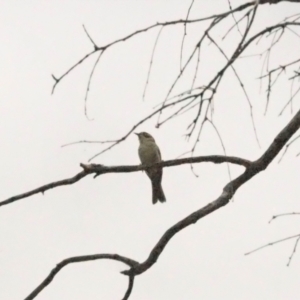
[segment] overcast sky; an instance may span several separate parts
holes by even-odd
[[[0,94],[1,178],[0,201],[48,183],[70,177],[81,171],[79,166],[104,147],[98,144],[82,144],[61,148],[63,144],[83,140],[103,140],[120,138],[135,124],[151,112],[153,107],[162,101],[179,71],[179,61],[183,27],[178,25],[163,30],[156,50],[150,82],[144,102],[142,97],[154,43],[159,29],[155,29],[112,47],[102,57],[92,80],[87,106],[87,112],[92,121],[87,120],[84,113],[84,99],[89,75],[97,56],[91,57],[60,82],[52,96],[53,74],[58,77],[93,48],[82,27],[83,23],[94,41],[101,46],[147,26],[158,22],[185,18],[191,1],[107,1],[1,1],[0,13]],[[0,208],[0,299],[23,300],[46,276],[57,263],[70,256],[103,253],[117,253],[142,262],[165,231],[181,219],[215,199],[229,179],[226,165],[215,165],[208,163],[195,165],[196,178],[188,165],[164,169],[163,186],[168,201],[164,204],[152,205],[150,183],[145,173],[109,174],[94,179],[90,176],[71,186],[56,188]],[[300,211],[299,160],[295,156],[300,150],[300,145],[294,144],[280,165],[277,158],[268,169],[240,188],[231,203],[177,234],[169,243],[155,265],[145,273],[136,278],[131,300],[186,299],[192,300],[237,299],[299,299],[300,253],[296,254],[290,267],[286,266],[294,244],[293,240],[270,247],[249,256],[243,254],[264,244],[299,232],[300,217],[295,216],[283,218],[267,223],[274,214],[296,211]],[[215,99],[214,121],[221,134],[228,154],[252,160],[258,158],[292,117],[290,109],[278,118],[279,112],[290,96],[290,86],[283,79],[274,90],[267,115],[263,113],[266,101],[265,86],[260,90],[259,80],[263,59],[253,57],[239,60],[236,66],[253,104],[256,126],[261,146],[257,144],[251,123],[247,101],[232,71],[228,70]],[[98,261],[71,265],[62,270],[53,281],[36,299],[42,300],[65,299],[81,300],[104,299],[121,299],[127,287],[127,278],[119,273],[127,266],[115,261]],[[185,130],[194,115],[192,112],[167,123],[159,129],[155,128],[156,117],[143,125],[136,131],[147,131],[154,136],[161,150],[163,159],[174,159],[193,146],[184,139]],[[137,138],[133,134],[117,147],[96,158],[93,162],[108,165],[139,164]],[[259,7],[252,34],[293,14],[299,9],[299,4],[284,3]],[[226,61],[214,47],[205,43],[196,85],[206,85],[215,73]],[[299,55],[299,39],[289,31],[271,56],[270,66],[287,63]],[[224,154],[215,131],[207,125],[204,130],[195,155]],[[190,17],[199,18],[228,10],[228,2],[224,0],[205,1],[195,0]],[[183,57],[185,62],[208,23],[188,27]],[[174,92],[180,92],[190,87],[194,67],[191,67]],[[224,44],[224,49],[230,54],[240,36],[235,30]],[[267,48],[271,38],[248,49],[245,55],[260,53]],[[231,17],[213,34],[217,39],[234,23]],[[244,169],[231,166],[232,177],[239,175]],[[244,1],[231,1],[234,8]],[[298,108],[297,97],[294,104],[295,112]]]

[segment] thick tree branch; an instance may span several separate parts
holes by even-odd
[[[129,277],[129,281],[127,290],[122,300],[126,300],[129,299],[130,296],[132,291],[135,277],[134,275],[130,275]]]
[[[238,188],[260,172],[266,169],[271,162],[283,147],[288,140],[300,127],[300,109],[298,112],[289,123],[276,137],[264,154],[257,160],[251,163],[244,173],[228,183],[224,188],[220,196],[214,201],[183,219],[167,230],[150,253],[148,257],[144,262],[129,270],[122,272],[127,275],[132,274],[137,275],[143,273],[155,263],[171,238],[177,233],[188,226],[193,224],[202,218],[229,203],[229,201],[238,189]]]
[[[35,189],[28,192],[17,195],[0,202],[0,207],[14,202],[21,199],[26,198],[35,194],[42,193],[50,189],[61,186],[73,184],[80,180],[86,176],[94,173],[96,177],[103,174],[110,173],[122,173],[135,172],[143,170],[150,166],[135,165],[121,166],[107,166],[96,164],[91,164],[87,165],[83,164],[79,164],[84,170],[73,177],[66,179],[54,182],[47,184]],[[206,162],[210,162],[218,164],[221,163],[230,163],[242,166],[247,167],[252,163],[245,159],[237,157],[217,155],[212,155],[210,156],[203,156],[170,160],[155,164],[164,167],[170,167],[185,164],[199,163]]]
[[[238,189],[238,188],[262,171],[266,169],[286,143],[300,127],[300,109],[288,124],[275,138],[269,147],[258,160],[248,163],[245,172],[243,173],[235,179],[226,184],[220,196],[214,201],[194,212],[168,229],[154,247],[145,261],[140,264],[133,260],[114,254],[99,254],[88,256],[84,256],[69,258],[64,260],[55,267],[46,278],[25,300],[31,300],[52,281],[55,275],[65,266],[70,263],[87,261],[104,258],[109,259],[113,259],[124,262],[132,268],[121,273],[128,275],[133,279],[133,276],[141,274],[149,269],[155,263],[166,246],[173,236],[183,229],[195,223],[205,216],[228,204],[230,200]],[[136,168],[136,166],[124,166],[128,170],[122,172],[132,172],[132,168]],[[171,161],[167,161],[160,164],[166,166],[168,163],[172,165]],[[296,245],[294,246],[293,254],[296,250]],[[237,160],[231,158],[231,162]],[[131,290],[130,285],[127,291]],[[187,158],[191,160],[196,158]],[[86,167],[92,166],[94,169],[93,165],[89,165]]]
[[[300,0],[260,0],[260,4],[267,4],[265,3],[272,4],[276,4],[280,2],[292,2],[299,3],[300,1]]]
[[[107,259],[119,261],[124,263],[131,267],[133,267],[138,264],[137,262],[133,260],[123,256],[121,256],[117,254],[96,254],[94,255],[78,256],[65,259],[59,263],[53,268],[49,274],[38,287],[27,296],[24,300],[31,300],[35,298],[44,288],[50,284],[59,271],[66,266],[72,263],[74,263],[90,261],[102,259]],[[130,276],[129,281],[129,286],[123,299],[123,300],[128,299],[132,289],[134,276]]]

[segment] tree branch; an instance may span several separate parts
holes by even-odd
[[[58,181],[47,184],[35,189],[28,192],[17,195],[0,202],[0,207],[14,202],[21,199],[26,198],[35,194],[42,193],[50,189],[61,186],[73,184],[80,180],[86,176],[94,173],[96,177],[103,174],[110,173],[122,173],[135,172],[139,171],[144,170],[150,166],[135,165],[115,166],[106,166],[98,164],[79,164],[84,170],[79,173],[73,177]],[[213,155],[209,156],[204,156],[185,158],[164,161],[160,163],[154,164],[163,167],[170,167],[185,164],[208,162],[211,162],[216,164],[225,163],[230,163],[242,166],[247,167],[252,163],[245,159],[237,157],[217,155]]]
[[[292,212],[288,213],[284,213],[272,216],[272,217],[269,222],[270,223],[274,220],[280,217],[287,216],[296,215],[300,215],[300,212]]]
[[[246,168],[245,172],[227,184],[218,198],[204,207],[194,212],[168,229],[155,246],[150,253],[147,259],[142,263],[126,271],[123,271],[123,274],[129,275],[137,275],[143,273],[155,263],[171,238],[177,233],[188,226],[193,224],[214,211],[228,204],[230,200],[237,190],[241,186],[257,174],[266,169],[282,148],[284,145],[300,127],[300,109],[298,112],[288,124],[276,137],[264,154],[257,160],[251,163],[249,167]]]
[[[99,47],[93,40],[84,27],[85,32],[90,40],[94,47],[93,51],[87,54],[83,57],[60,76],[58,77],[52,75],[55,82],[52,89],[52,94],[53,94],[58,83],[72,71],[83,62],[90,56],[99,51],[104,51],[118,43],[126,41],[137,35],[148,31],[154,28],[162,26],[162,27],[171,26],[179,24],[188,24],[200,22],[213,19],[221,19],[225,18],[230,15],[243,10],[249,7],[254,5],[257,1],[252,1],[247,3],[246,3],[239,6],[234,9],[225,12],[220,14],[212,15],[207,17],[190,20],[186,19],[175,20],[166,22],[157,22],[157,23],[136,31],[122,38],[116,40],[106,45]]]
[[[169,167],[184,164],[207,162],[220,163],[231,163],[243,166],[247,168],[244,174],[254,171],[253,168],[259,168],[263,167],[266,168],[290,138],[299,128],[300,116],[300,112],[298,112],[286,127],[280,132],[267,150],[257,162],[251,162],[243,158],[217,155],[193,157],[164,161],[154,165],[165,167]],[[84,170],[73,177],[44,185],[31,191],[18,195],[12,197],[0,202],[0,206],[3,206],[38,193],[43,193],[47,190],[60,186],[73,184],[89,174],[94,173],[98,176],[107,173],[120,173],[135,172],[144,170],[150,166],[113,166],[109,167],[101,165],[91,164],[89,165],[81,164],[81,166]],[[264,169],[261,169],[254,174],[256,174]],[[246,181],[250,179],[251,175]]]
[[[74,257],[66,259],[59,263],[50,273],[46,278],[25,300],[31,300],[48,285],[49,285],[57,273],[65,266],[70,263],[80,262],[101,259],[112,259],[120,261],[130,266],[130,269],[122,272],[125,275],[131,276],[132,283],[129,286],[125,296],[130,293],[133,283],[133,277],[143,273],[149,269],[157,261],[167,244],[175,234],[187,227],[195,223],[204,217],[224,206],[228,204],[230,200],[238,189],[238,188],[262,171],[266,169],[286,143],[300,127],[300,109],[289,123],[284,127],[261,157],[255,161],[248,163],[245,172],[225,185],[221,194],[217,199],[200,209],[194,212],[171,227],[166,231],[158,242],[154,247],[145,261],[140,264],[133,260],[116,254],[100,254]],[[123,166],[119,167],[109,167],[112,168],[121,168],[126,168],[121,172],[132,172],[136,166]],[[173,160],[160,163],[163,166],[170,166],[175,163]],[[237,158],[230,158],[231,162],[240,162]],[[286,238],[285,240],[299,237],[300,234]],[[295,253],[298,242],[297,240],[291,256]],[[212,161],[217,163],[224,162],[219,160]],[[180,160],[174,160],[178,166]],[[196,158],[188,158],[182,160],[190,160]],[[144,165],[137,168],[144,169]],[[203,161],[203,157],[199,160]],[[93,169],[93,165],[89,165]],[[223,159],[227,158],[224,155]],[[122,299],[129,299],[125,297]]]
[[[135,277],[134,275],[130,275],[129,277],[129,281],[128,288],[122,300],[125,300],[129,299],[130,296],[132,291]]]
[[[71,257],[64,260],[59,263],[53,268],[49,274],[38,287],[29,294],[24,300],[31,300],[35,298],[42,290],[50,284],[59,271],[66,266],[72,263],[74,263],[90,261],[102,259],[107,259],[119,261],[124,263],[131,267],[132,267],[138,264],[137,262],[133,260],[123,256],[121,256],[117,254],[94,254],[96,255],[91,255]],[[133,276],[130,276],[130,279],[129,286],[123,299],[124,300],[128,299],[129,296],[131,292],[133,284]]]
[[[54,182],[47,184],[35,189],[28,192],[11,197],[5,200],[0,202],[0,206],[3,206],[14,202],[21,199],[26,198],[35,194],[42,193],[43,193],[48,190],[56,187],[66,185],[70,185],[78,181],[84,177],[88,175],[84,170],[73,177],[66,179]]]
[[[300,1],[300,0],[260,0],[260,4],[267,4],[265,3],[272,4],[276,4],[280,2],[292,2],[299,3]]]

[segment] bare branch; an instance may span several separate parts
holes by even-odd
[[[205,123],[208,119],[207,114],[208,116],[208,111],[214,95],[214,92],[209,99],[206,108],[203,119],[200,125],[200,127],[198,131],[197,137],[195,141],[191,150],[191,156],[193,156],[197,146],[199,144],[200,140],[201,133]],[[194,129],[199,118],[198,115],[189,126],[190,127],[192,128],[188,134],[186,135],[188,139],[191,137],[192,132]],[[201,114],[204,101],[202,100],[199,106],[199,110],[200,114]],[[191,164],[191,166],[193,172],[193,167]]]
[[[272,246],[279,243],[292,239],[297,238],[300,236],[300,234],[298,234],[296,235],[291,236],[278,240],[274,241],[259,247],[246,253],[245,254],[245,255],[249,255],[262,249],[267,247]]]
[[[279,116],[282,115],[285,110],[289,104],[291,104],[296,95],[300,92],[300,87],[299,87],[290,98],[287,102],[282,109],[279,114]]]
[[[237,29],[241,36],[242,36],[242,34],[239,28],[238,23],[236,19],[234,14],[232,14],[232,17],[234,21],[235,25],[237,28]],[[228,4],[231,11],[232,9],[232,8],[230,0],[228,0]]]
[[[108,259],[122,262],[126,264],[131,267],[133,267],[139,263],[129,258],[115,254],[95,254],[93,255],[79,256],[68,258],[64,260],[59,263],[53,268],[49,274],[38,287],[33,290],[24,300],[31,300],[35,298],[40,292],[50,284],[59,271],[66,266],[72,263],[77,263],[81,262],[92,261],[102,259]],[[133,284],[133,276],[131,276],[129,280],[130,280],[129,286],[123,299],[128,299],[129,296],[131,292]]]
[[[99,47],[98,51],[102,51],[115,44],[128,39],[139,33],[143,32],[158,26],[166,26],[178,24],[199,22],[205,20],[213,19],[212,23],[198,43],[195,48],[182,71],[183,72],[185,68],[189,63],[194,54],[198,49],[198,60],[197,64],[199,63],[200,47],[201,43],[212,26],[218,23],[223,18],[234,12],[240,11],[246,8],[254,5],[252,16],[244,34],[237,48],[227,63],[198,95],[199,97],[199,109],[196,117],[192,123],[191,130],[188,135],[190,137],[196,127],[198,118],[200,117],[203,102],[200,99],[205,99],[204,94],[209,90],[214,91],[210,97],[211,101],[216,92],[216,88],[219,84],[222,77],[229,66],[231,66],[240,55],[252,42],[270,32],[277,29],[284,28],[288,26],[299,26],[300,23],[294,22],[288,22],[282,23],[269,27],[253,36],[245,42],[245,40],[255,16],[255,12],[257,8],[257,2],[249,2],[231,11],[221,14],[199,19],[191,20],[181,20],[159,23],[137,31],[121,39],[115,41],[102,47]],[[108,146],[101,151],[95,154],[89,161],[95,158],[101,154],[111,149],[123,141],[139,126],[157,114],[158,116],[158,127],[159,125],[159,119],[163,110],[188,99],[180,100],[176,102],[166,104],[169,99],[165,99],[160,108],[150,114],[135,125],[122,137],[113,142]],[[55,79],[55,85],[65,76],[80,63],[84,60],[83,59],[75,65],[59,78],[54,77]],[[257,135],[253,118],[253,113],[251,112],[251,118],[256,138],[257,138]],[[171,87],[168,94],[172,90],[178,79],[181,75],[179,75]],[[88,55],[91,55],[95,52],[93,52]],[[194,76],[193,83],[195,78]]]
[[[213,89],[213,93],[210,98],[210,103],[212,103],[212,101],[213,97],[217,90],[218,86],[224,75],[226,71],[246,48],[247,47],[247,43],[243,44],[246,38],[253,23],[256,14],[257,6],[257,2],[255,6],[254,5],[252,16],[247,27],[246,28],[241,40],[233,53],[231,57],[225,65],[213,78],[206,87],[199,95],[200,99],[204,94],[208,88],[212,88]],[[191,137],[197,125],[200,116],[202,111],[202,102],[200,102],[199,108],[197,114],[190,127],[191,127],[189,134],[188,132],[188,137]],[[206,31],[204,36],[201,39],[199,43],[201,42],[204,37],[208,34],[210,29],[214,26],[213,22]],[[205,118],[204,120],[200,126],[200,132],[202,128],[205,121]],[[195,143],[198,143],[197,142],[199,138],[199,133],[198,131],[198,135]],[[253,121],[253,116],[251,113],[251,115]],[[191,151],[194,152],[194,150]],[[206,118],[206,113],[205,116]],[[256,129],[255,132],[256,134]]]
[[[262,73],[263,71],[264,65],[266,62],[266,70],[269,74],[268,79],[267,98],[265,110],[264,114],[266,115],[267,112],[270,99],[271,92],[271,88],[275,83],[278,78],[278,77],[276,78],[272,84],[272,80],[271,75],[269,72],[269,68],[271,53],[272,50],[282,37],[284,33],[284,29],[286,28],[282,28],[277,31],[275,31],[271,44],[267,50],[266,51],[266,55],[265,60],[262,67]],[[280,31],[280,33],[277,39],[276,40],[277,34],[277,32],[278,32]]]
[[[290,213],[285,213],[272,216],[272,217],[269,222],[270,223],[274,220],[278,218],[279,217],[294,215],[300,215],[300,213],[298,212],[292,212]]]
[[[240,187],[263,170],[265,170],[277,155],[288,140],[300,127],[300,111],[295,115],[292,119],[281,131],[275,138],[269,147],[259,159],[252,162],[248,168],[240,176],[226,184],[220,196],[215,200],[204,207],[194,212],[171,227],[164,234],[152,250],[146,260],[142,263],[122,273],[127,275],[132,274],[137,275],[142,273],[149,269],[156,262],[166,246],[173,236],[183,229],[190,225],[194,224],[202,218],[208,215],[218,209],[228,204],[230,200],[238,189]],[[299,234],[292,237],[288,239],[294,238],[299,236]]]
[[[66,179],[50,183],[25,193],[20,194],[9,198],[5,200],[0,202],[0,206],[3,206],[14,202],[21,199],[26,198],[35,194],[42,193],[44,194],[44,192],[51,189],[59,186],[70,185],[75,183],[83,178],[89,174],[84,171],[82,171],[73,177]]]
[[[212,126],[216,133],[221,144],[223,152],[225,156],[227,155],[225,145],[223,141],[222,137],[218,129],[215,124],[214,124],[212,120],[208,119],[208,121]],[[232,180],[230,168],[229,164],[227,162],[226,167],[227,165],[227,170],[230,182]]]
[[[300,2],[300,0],[260,0],[260,2],[259,0],[260,4],[265,4],[267,3],[272,4],[276,4],[280,2],[298,2],[296,3]]]
[[[195,46],[193,51],[187,60],[183,67],[184,68],[181,68],[179,73],[169,89],[164,101],[162,105],[162,107],[164,106],[171,93],[178,82],[179,80],[182,76],[184,72],[187,68],[197,50],[200,46],[201,42],[204,40],[205,36],[205,33],[199,43]],[[159,118],[161,114],[161,112],[160,111]],[[159,119],[158,117],[158,121],[159,123]]]
[[[164,27],[162,26],[159,31],[157,36],[155,42],[152,53],[149,67],[147,77],[145,86],[143,94],[143,100],[145,100],[146,91],[148,86],[149,81],[152,67],[154,55],[159,38],[162,31]]]
[[[137,123],[122,137],[116,140],[112,141],[105,141],[101,143],[112,143],[110,144],[112,145],[108,146],[101,151],[92,156],[88,161],[90,162],[91,161],[103,153],[106,152],[116,146],[123,141],[126,140],[131,133],[142,124],[146,122],[146,121],[150,119],[154,116],[161,112],[161,111],[174,106],[174,104],[176,104],[189,100],[189,99],[194,96],[187,96],[187,97],[177,100],[174,101],[167,104],[165,104],[161,107],[155,110],[155,111],[148,115]]]
[[[249,2],[241,5],[234,9],[220,14],[212,15],[207,17],[190,20],[177,20],[166,22],[159,22],[157,23],[136,31],[122,38],[116,40],[103,46],[99,47],[96,44],[91,38],[87,31],[85,31],[90,40],[94,46],[94,50],[87,54],[76,63],[72,66],[64,73],[59,77],[52,76],[55,81],[52,90],[52,95],[56,87],[59,82],[73,70],[90,56],[95,53],[99,51],[103,51],[117,44],[128,40],[137,35],[148,31],[154,28],[164,26],[169,26],[181,24],[188,24],[200,22],[212,19],[219,18],[224,18],[236,12],[244,10],[248,7],[253,6],[254,2]]]
[[[253,111],[253,107],[247,92],[243,83],[239,75],[233,65],[230,66],[234,73],[241,87],[246,98],[247,102],[249,106],[250,112],[251,120],[257,143],[260,145],[257,132],[255,123],[254,118]],[[211,42],[215,45],[220,52],[226,59],[228,61],[230,60],[223,50],[215,41],[209,34],[207,36]]]
[[[186,104],[185,104],[179,108],[176,112],[173,113],[165,119],[159,122],[157,122],[156,127],[157,128],[158,128],[171,119],[175,117],[180,115],[186,108],[190,107],[192,103],[193,103],[197,100],[197,96],[192,96],[190,101]],[[197,102],[196,105],[198,104]]]
[[[87,36],[91,42],[94,46],[95,51],[96,50],[100,49],[99,48],[92,38],[91,37],[86,28],[84,24],[82,25],[85,32]]]
[[[200,47],[198,47],[198,53],[197,60],[196,64],[195,71],[191,87],[191,91],[192,90],[194,89],[194,85],[197,77],[200,61]]]
[[[64,147],[77,144],[84,143],[100,144],[113,143],[117,141],[118,140],[114,140],[100,141],[94,141],[84,140],[80,140],[82,141],[77,141],[65,144],[64,144],[60,147]]]
[[[55,90],[56,87],[61,80],[65,77],[73,70],[88,58],[92,55],[98,51],[99,50],[93,50],[93,51],[87,54],[76,63],[72,66],[64,73],[59,77],[58,78],[53,75],[52,76],[52,77],[55,81],[54,85],[53,85],[51,94],[53,94]]]
[[[286,22],[278,24],[268,27],[254,35],[245,42],[241,48],[241,52],[242,52],[255,40],[259,38],[264,36],[264,35],[273,31],[279,28],[284,28],[290,26],[300,26],[300,22]]]
[[[84,170],[73,177],[66,179],[54,182],[47,184],[28,192],[11,197],[5,200],[0,202],[0,207],[14,202],[21,199],[26,198],[35,194],[42,193],[53,188],[66,185],[70,185],[75,183],[83,178],[88,175],[93,173],[97,176],[108,173],[122,173],[135,172],[139,171],[144,170],[150,166],[133,165],[117,166],[107,166],[96,164],[79,164]],[[170,167],[185,164],[208,162],[216,163],[214,164],[226,163],[226,162],[242,166],[247,167],[252,163],[245,159],[237,157],[230,156],[214,155],[209,156],[203,156],[184,158],[164,161],[158,164],[154,164],[164,167]]]
[[[105,50],[101,51],[93,67],[89,77],[86,91],[84,102],[84,109],[85,115],[88,120],[92,120],[88,117],[87,110],[87,103],[88,95],[92,78],[94,74],[94,72],[104,52],[104,51]]]
[[[134,275],[129,275],[131,276],[127,276],[129,277],[129,281],[127,290],[122,300],[126,300],[129,299],[130,296],[132,291],[135,277]]]
[[[184,42],[186,35],[187,35],[186,28],[187,23],[184,23],[184,32],[181,45],[180,56],[180,72],[182,69],[182,58],[183,54]],[[194,0],[192,0],[191,4],[190,4],[186,17],[186,19],[187,21],[192,7],[194,3]]]
[[[300,59],[296,59],[298,60],[295,60],[291,62],[284,65],[282,65],[269,71],[268,74],[266,74],[258,78],[259,79],[261,79],[267,77],[271,74],[278,71],[284,71],[289,67],[299,62],[300,62]]]
[[[299,38],[300,38],[300,35],[295,31],[290,28],[287,28],[287,29]]]
[[[238,26],[239,23],[243,21],[246,17],[248,17],[250,12],[251,12],[252,9],[248,10],[237,22],[234,17],[235,22],[225,33],[222,38],[223,41],[235,27],[237,27],[240,34],[242,36],[241,32]],[[235,16],[233,15],[232,15],[233,17]]]
[[[288,150],[291,144],[297,140],[300,136],[300,135],[297,135],[297,136],[286,144],[283,152],[282,155],[278,161],[279,164]]]
[[[97,176],[108,173],[127,173],[141,171],[153,166],[170,167],[186,164],[192,164],[196,163],[209,162],[217,164],[224,163],[230,163],[242,166],[248,168],[251,164],[251,162],[245,159],[237,157],[230,156],[216,155],[212,155],[210,156],[203,156],[183,158],[171,160],[164,161],[149,166],[139,165],[115,166],[107,166],[96,164],[80,164],[86,173],[92,174],[93,172]]]
[[[287,266],[290,266],[292,260],[294,255],[296,252],[297,248],[300,238],[300,233],[298,237],[296,240],[291,254],[288,260]]]
[[[226,184],[220,196],[214,201],[194,212],[171,227],[166,231],[150,253],[148,257],[143,263],[139,263],[131,259],[115,254],[100,254],[74,257],[66,259],[59,263],[50,273],[46,278],[25,300],[33,300],[46,286],[50,284],[55,276],[62,268],[71,263],[102,259],[111,259],[120,261],[130,266],[130,269],[122,272],[122,273],[133,277],[146,271],[155,263],[172,237],[185,228],[195,223],[204,217],[224,206],[228,204],[230,199],[234,196],[235,192],[244,184],[259,173],[267,168],[288,140],[300,127],[300,110],[276,137],[269,147],[258,160],[251,162],[245,161],[238,158],[231,158],[230,160],[238,163],[247,164],[246,170],[240,176]],[[98,169],[101,174],[114,170],[114,171],[131,172],[143,169],[150,166],[137,166],[108,167],[96,165],[82,165],[86,173],[91,170]],[[176,165],[179,161],[189,163],[196,158],[186,158],[175,161],[167,161],[155,165],[167,166]],[[229,158],[220,156],[214,156],[214,160],[219,163]],[[299,237],[299,234],[281,240],[281,241],[294,238]],[[291,256],[295,253],[297,244],[295,244],[293,252]],[[130,283],[128,290],[131,291]]]

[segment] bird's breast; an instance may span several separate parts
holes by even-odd
[[[142,144],[140,145],[138,150],[140,159],[143,165],[144,164],[151,164],[161,161],[157,145],[153,143],[148,143],[146,144]]]

